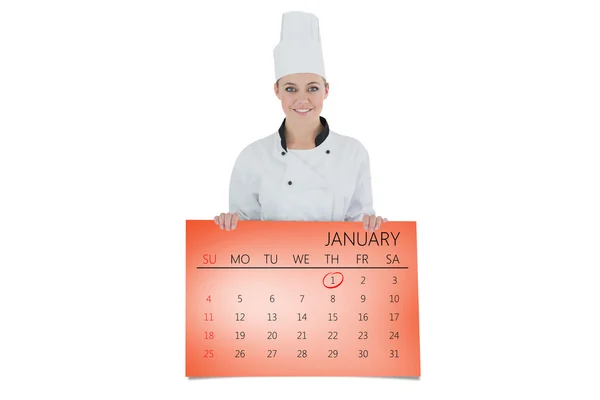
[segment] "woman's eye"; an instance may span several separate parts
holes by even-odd
[[[295,88],[291,87],[287,87],[285,90],[289,92],[294,91],[295,91]],[[317,87],[311,87],[310,86],[309,91],[317,91],[320,89]],[[311,90],[314,89],[316,90]]]

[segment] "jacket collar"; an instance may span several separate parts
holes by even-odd
[[[323,128],[320,133],[316,136],[315,141],[315,146],[317,147],[325,141],[328,136],[330,131],[327,120],[324,117],[320,116],[320,121]],[[285,117],[278,131],[281,141],[281,145],[283,149],[287,152],[288,151],[286,142],[285,133],[285,122],[286,120]]]

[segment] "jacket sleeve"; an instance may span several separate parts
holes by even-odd
[[[358,156],[359,163],[359,167],[355,189],[354,193],[351,199],[345,219],[345,221],[362,221],[363,216],[367,214],[371,215],[376,213],[373,207],[373,199],[371,179],[370,159],[367,150],[361,146]]]
[[[244,149],[238,157],[234,165],[230,180],[229,197],[229,213],[238,213],[240,220],[261,220],[261,207],[258,198],[258,180],[255,172],[256,166],[252,164],[251,153],[248,149]]]

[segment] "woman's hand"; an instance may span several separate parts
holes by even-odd
[[[226,230],[232,230],[236,228],[239,217],[237,213],[222,213],[214,218],[215,224],[219,226],[221,230],[225,229]]]
[[[373,230],[378,230],[383,222],[388,222],[388,220],[387,219],[380,216],[372,215],[365,214],[363,217],[363,221],[364,229],[366,230],[375,231]]]

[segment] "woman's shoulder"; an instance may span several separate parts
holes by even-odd
[[[330,130],[330,134],[337,148],[346,153],[353,153],[361,155],[367,155],[368,153],[366,148],[364,144],[357,138],[334,131]]]
[[[263,159],[269,152],[274,151],[274,143],[276,140],[277,133],[273,133],[253,141],[243,147],[238,156],[238,162],[254,162]]]

